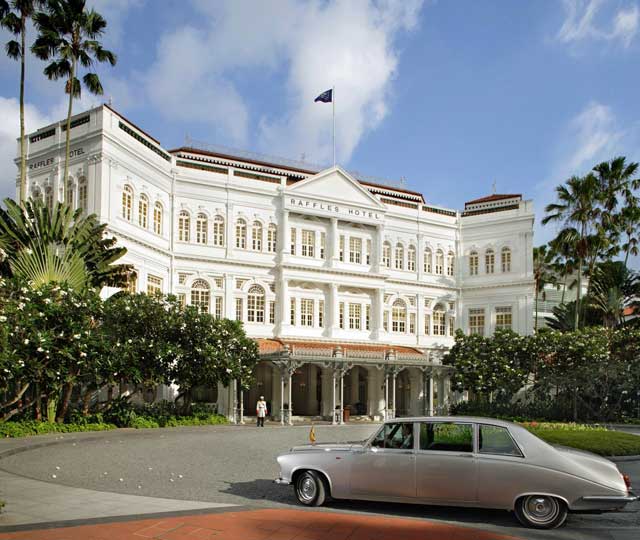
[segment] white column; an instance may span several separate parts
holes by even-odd
[[[332,413],[330,409],[331,405],[330,397],[331,395],[332,369],[324,367],[320,369],[322,369],[322,393],[321,414],[326,417],[330,417]]]
[[[234,277],[230,274],[224,274],[224,303],[223,310],[225,318],[235,320],[235,304],[233,295],[234,287]]]
[[[424,235],[420,233],[417,236],[417,255],[416,259],[418,280],[420,281],[423,279],[424,269]]]
[[[444,385],[444,377],[439,373],[436,380],[437,392],[437,415],[445,414],[444,403],[444,392],[445,394]]]
[[[424,328],[424,317],[425,313],[424,300],[424,294],[417,294],[416,302],[417,302],[416,324],[417,326],[416,331],[418,338],[418,342],[420,342],[422,337],[425,335]]]
[[[338,285],[332,282],[329,286],[329,292],[328,305],[325,306],[326,315],[328,315],[329,331],[329,336],[334,336],[339,330],[339,308],[338,289]]]
[[[329,248],[329,254],[330,266],[335,266],[336,263],[339,262],[339,238],[338,219],[334,217],[330,218],[330,232],[329,237],[327,243],[327,248]]]
[[[415,368],[410,368],[409,371],[410,391],[409,414],[411,416],[418,416],[422,414],[421,406],[423,402],[421,399],[423,392],[423,381],[422,372]]]
[[[285,255],[290,253],[289,228],[289,210],[283,209],[280,214],[280,222],[278,228],[279,243],[278,250],[282,259]]]
[[[307,368],[308,377],[307,386],[307,409],[312,416],[318,414],[317,404],[317,371],[318,367],[310,363]]]
[[[375,289],[372,304],[372,336],[373,340],[380,340],[383,329],[384,294],[384,290],[380,287],[379,289]]]
[[[280,404],[281,409],[280,412],[280,421],[281,425],[284,425],[284,393],[285,379],[285,375],[284,368],[281,368],[281,386],[280,397],[281,395]]]
[[[384,420],[390,419],[389,418],[389,375],[385,371],[384,376],[384,412],[383,416]]]
[[[340,407],[339,412],[340,410],[340,416],[339,421],[340,425],[344,425],[344,372],[342,369],[340,372]]]
[[[372,242],[372,252],[371,256],[372,258],[371,265],[373,273],[379,273],[381,269],[382,248],[384,232],[384,229],[382,225],[376,225],[374,236]]]
[[[293,419],[292,421],[293,416],[292,399],[292,371],[288,369],[288,412],[289,410],[288,419],[288,424],[293,426]]]
[[[225,234],[226,258],[232,258],[234,254],[235,244],[235,229],[234,208],[232,203],[227,203],[226,207]]]
[[[336,374],[335,369],[332,369],[332,407],[331,411],[332,419],[332,424],[335,425],[336,423],[336,416],[335,412],[336,402]]]
[[[279,324],[276,325],[276,331],[278,336],[285,334],[290,325],[290,302],[288,288],[288,280],[282,276],[278,283],[279,287],[276,302],[276,309],[277,311]]]

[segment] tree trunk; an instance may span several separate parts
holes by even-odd
[[[42,421],[42,401],[40,393],[40,387],[39,383],[35,383],[35,406],[34,415],[36,421]]]
[[[22,25],[21,38],[21,64],[20,87],[20,151],[21,155],[20,174],[20,188],[19,203],[23,206],[26,199],[26,151],[25,130],[24,107],[25,68],[25,52],[26,30],[26,17],[23,10],[21,21]]]
[[[20,401],[16,406],[9,410],[4,413],[0,418],[0,422],[6,422],[15,415],[23,411],[32,405],[34,400],[32,397],[31,399],[25,400]]]
[[[0,408],[6,408],[11,406],[15,404],[20,401],[23,396],[30,386],[29,382],[24,384],[10,400],[4,403],[0,404]]]
[[[534,332],[537,333],[538,325],[538,302],[539,290],[538,283],[536,280],[535,285],[535,313]]]
[[[59,406],[57,415],[56,420],[57,423],[63,423],[67,413],[73,389],[73,382],[66,382],[63,389],[62,399]]]
[[[68,181],[68,176],[70,153],[70,135],[73,98],[75,83],[76,60],[73,57],[72,62],[71,74],[69,80],[69,100],[66,127],[65,161],[64,169],[63,184],[66,188]]]

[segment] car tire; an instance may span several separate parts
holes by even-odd
[[[320,474],[315,471],[310,470],[300,473],[297,477],[295,483],[295,491],[298,501],[305,506],[320,506],[324,504],[327,491],[323,480]]]
[[[568,511],[566,503],[558,498],[546,495],[528,495],[518,499],[515,506],[515,514],[520,523],[526,527],[538,529],[553,529],[561,526],[565,521],[567,517]]]

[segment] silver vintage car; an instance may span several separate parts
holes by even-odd
[[[629,479],[622,475],[614,463],[597,455],[547,444],[520,425],[509,422],[484,418],[464,417],[425,417],[398,419],[386,422],[366,441],[353,444],[318,444],[295,447],[277,457],[281,472],[276,482],[280,484],[293,484],[299,503],[310,506],[321,506],[327,498],[364,500],[491,508],[513,510],[521,523],[528,527],[549,529],[563,525],[568,512],[597,512],[618,510],[639,498],[632,494]]]

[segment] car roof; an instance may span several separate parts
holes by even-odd
[[[421,417],[406,417],[396,418],[385,421],[385,424],[389,423],[408,422],[445,422],[468,423],[479,423],[488,424],[506,427],[520,427],[518,424],[508,421],[485,417],[457,416],[423,416]]]

